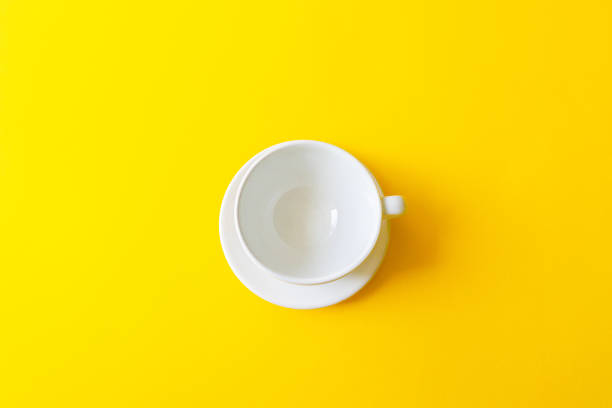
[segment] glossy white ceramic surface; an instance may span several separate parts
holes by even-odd
[[[343,277],[332,282],[315,285],[296,285],[276,278],[263,269],[246,254],[239,240],[235,225],[235,206],[238,187],[248,169],[257,156],[242,167],[230,184],[224,196],[221,208],[219,228],[221,243],[225,256],[232,270],[238,279],[252,292],[264,300],[280,306],[296,309],[309,309],[325,307],[345,300],[360,290],[373,276],[383,259],[387,248],[389,236],[387,222],[383,219],[380,236],[374,248],[366,260],[350,273]]]
[[[342,149],[325,143],[313,141],[293,141],[274,146],[258,156],[246,174],[239,188],[236,206],[236,223],[238,235],[248,255],[264,269],[285,281],[298,284],[318,284],[340,278],[354,269],[371,253],[380,233],[383,211],[380,194],[374,178],[360,162]]]

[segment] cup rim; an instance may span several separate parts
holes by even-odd
[[[381,194],[376,180],[367,167],[351,154],[337,146],[324,142],[312,140],[295,140],[276,144],[261,152],[254,160],[252,164],[245,174],[237,190],[237,198],[234,205],[235,210],[234,215],[235,226],[239,240],[248,257],[261,268],[275,277],[286,282],[302,285],[312,285],[331,282],[341,278],[351,272],[357,267],[369,256],[376,244],[380,235],[383,215],[382,212]],[[251,250],[245,240],[240,225],[239,206],[241,202],[243,189],[255,169],[268,157],[272,154],[280,150],[296,145],[315,145],[341,154],[348,159],[357,163],[359,168],[371,181],[371,193],[376,195],[377,199],[375,201],[377,209],[378,217],[376,217],[376,227],[368,245],[362,252],[353,262],[340,269],[319,278],[301,278],[288,276],[273,270],[263,264]]]

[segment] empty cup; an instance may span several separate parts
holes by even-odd
[[[246,253],[261,267],[278,278],[294,284],[317,284],[332,281],[349,273],[366,259],[376,243],[381,230],[383,217],[399,215],[404,211],[404,200],[398,196],[383,197],[376,181],[364,165],[344,150],[326,143],[306,140],[283,143],[267,150],[256,158],[239,187],[235,213],[238,235]]]

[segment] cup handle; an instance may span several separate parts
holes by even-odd
[[[397,196],[387,196],[383,197],[383,207],[385,218],[394,218],[404,213],[405,207],[404,200],[402,196],[395,195]]]

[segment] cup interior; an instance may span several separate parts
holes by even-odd
[[[339,148],[324,143],[311,141],[299,141],[282,145],[261,157],[248,172],[240,188],[236,211],[237,223],[239,235],[248,252],[256,261],[280,278],[293,283],[304,284],[316,284],[336,279],[351,271],[367,257],[376,242],[380,229],[382,210],[376,183],[366,168],[351,155]]]

